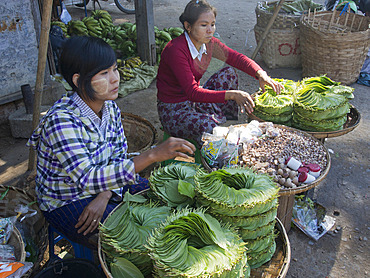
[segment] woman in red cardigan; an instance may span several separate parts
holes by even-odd
[[[279,83],[271,79],[259,65],[246,56],[231,49],[214,37],[217,10],[204,0],[191,0],[179,18],[185,30],[184,34],[170,41],[163,50],[157,76],[157,95],[158,101],[157,106],[160,120],[166,132],[174,136],[195,140],[201,146],[201,139],[203,132],[212,133],[213,128],[226,122],[227,119],[237,119],[239,106],[241,112],[253,113],[254,101],[247,92],[238,90],[238,79],[234,67],[257,79],[263,91],[265,85],[269,85],[279,94],[282,87]],[[231,66],[222,69],[213,75],[204,85],[200,87],[200,80],[208,68],[212,57],[225,62]]]

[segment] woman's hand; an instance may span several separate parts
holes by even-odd
[[[265,85],[269,85],[277,94],[280,94],[283,87],[280,83],[274,80],[270,77],[268,75],[264,70],[258,70],[256,74],[257,79],[258,78],[260,87],[264,93],[265,91]]]
[[[190,157],[186,154],[192,154],[196,151],[196,147],[188,141],[184,139],[173,137],[167,138],[167,140],[153,148],[139,155],[134,157],[133,159],[135,166],[135,170],[137,173],[143,170],[151,164],[156,162],[160,162],[177,157],[188,158]]]
[[[225,92],[225,100],[234,100],[240,108],[240,110],[243,114],[245,110],[249,114],[253,112],[253,109],[255,105],[253,100],[249,93],[239,90],[230,90]]]
[[[79,218],[75,228],[79,228],[78,233],[83,233],[83,235],[87,235],[89,233],[94,231],[98,227],[100,222],[102,218],[108,202],[112,195],[112,191],[106,191],[98,194],[96,198],[89,203],[85,208]]]

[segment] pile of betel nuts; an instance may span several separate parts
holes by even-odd
[[[297,130],[280,127],[276,127],[275,130],[278,133],[272,137],[267,136],[258,138],[254,143],[244,144],[240,156],[239,165],[250,167],[261,173],[266,173],[272,176],[273,180],[280,185],[282,189],[292,189],[315,181],[326,168],[328,163],[328,155],[326,149],[319,141],[308,135]]]

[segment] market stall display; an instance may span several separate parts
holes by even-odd
[[[229,143],[238,142],[239,148],[238,159],[234,159],[236,165],[250,167],[257,172],[269,174],[276,184],[280,185],[279,198],[279,205],[277,213],[278,217],[283,223],[287,231],[290,231],[291,214],[294,201],[294,195],[298,193],[304,192],[318,185],[327,175],[331,166],[331,162],[329,153],[321,142],[308,133],[292,128],[267,122],[260,123],[256,121],[250,122],[252,123],[231,126],[224,129],[224,134],[219,134],[218,140],[224,140],[227,136]],[[213,146],[217,145],[217,140],[210,143],[205,142],[202,149],[202,155],[211,150],[219,153],[223,160],[215,164],[211,165],[205,154],[202,157],[203,166],[209,171],[213,171],[221,165],[229,163],[229,157],[221,152],[227,152],[221,149],[215,150]],[[293,167],[288,161],[293,158],[299,162],[297,167]]]
[[[279,189],[267,174],[259,174],[245,168],[235,169],[227,168],[209,173],[195,163],[179,162],[161,167],[153,171],[149,178],[151,189],[133,196],[126,193],[124,202],[115,209],[101,226],[99,234],[99,258],[107,277],[114,277],[113,272],[122,273],[129,269],[132,275],[139,269],[145,276],[152,277],[181,277],[185,274],[196,277],[249,277],[251,269],[265,268],[268,273],[279,273],[285,276],[290,260],[290,249],[284,228],[276,218],[277,212],[277,193]],[[147,211],[149,205],[158,210],[165,210],[169,215],[161,213],[164,218],[150,216],[147,221],[145,216],[137,210]],[[211,196],[212,188],[218,188],[219,182],[228,193]],[[263,271],[261,269],[256,272],[258,278]],[[150,220],[153,226],[143,225]],[[224,201],[213,199],[219,195]],[[276,229],[282,231],[280,237],[276,233]],[[239,202],[245,203],[245,206],[238,206]],[[246,212],[240,217],[239,212]],[[213,179],[207,176],[212,175]]]

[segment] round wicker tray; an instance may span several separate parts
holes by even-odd
[[[24,262],[26,258],[25,246],[21,235],[19,231],[15,226],[14,228],[7,244],[8,244],[14,247],[15,251],[15,256],[16,260],[20,262]]]
[[[122,122],[124,130],[128,143],[128,152],[131,153],[139,152],[140,153],[145,151],[149,149],[158,142],[158,136],[157,132],[155,128],[149,121],[142,117],[129,113],[122,113],[122,118],[123,118]]]
[[[276,243],[277,245],[276,250],[271,260],[260,267],[256,269],[251,270],[250,278],[260,278],[264,277],[279,278],[284,278],[288,271],[290,263],[291,257],[291,249],[289,239],[286,231],[283,225],[280,220],[276,216],[276,222],[275,227],[278,232],[278,236],[276,239]],[[101,245],[100,235],[99,233],[98,246],[98,253],[99,261],[103,271],[107,278],[114,278],[110,272],[108,265],[107,265],[105,253],[103,251]],[[108,216],[106,219],[110,218],[108,217],[121,205],[118,205]],[[146,194],[147,190],[145,190],[137,194]]]
[[[330,169],[331,165],[331,160],[330,155],[328,151],[322,142],[310,134],[306,132],[293,128],[282,125],[273,124],[275,125],[273,126],[283,129],[285,129],[296,132],[302,136],[311,138],[311,139],[316,141],[320,144],[321,144],[324,149],[326,153],[327,164],[325,169],[321,172],[320,176],[313,182],[305,185],[300,186],[296,188],[288,189],[280,189],[279,194],[280,196],[284,196],[296,194],[304,192],[316,186],[322,182],[324,180],[328,173]],[[205,169],[209,171],[212,171],[212,169],[208,164],[204,158],[203,159],[203,155],[201,158],[202,164]],[[245,126],[248,124],[241,124],[239,125],[235,125],[236,127]]]
[[[320,132],[304,131],[314,136],[315,138],[320,139],[337,137],[348,133],[355,129],[359,125],[361,120],[361,116],[357,109],[351,104],[350,111],[347,115],[347,120],[343,126],[343,129],[335,131],[326,131]],[[248,115],[251,120],[256,120],[260,122],[264,122],[264,121],[252,113]]]

